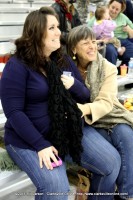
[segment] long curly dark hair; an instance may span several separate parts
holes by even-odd
[[[45,65],[46,59],[43,52],[44,48],[44,44],[42,42],[42,38],[46,36],[47,26],[47,16],[50,15],[55,16],[59,22],[58,17],[58,16],[54,9],[51,7],[43,7],[38,10],[33,11],[30,13],[29,14],[26,19],[24,25],[22,36],[15,41],[16,49],[15,55],[19,58],[31,68],[36,71],[40,71],[40,69],[41,67],[45,69]],[[62,47],[61,47],[51,54],[55,56],[60,64],[61,65],[63,64],[62,51]]]
[[[27,64],[31,69],[41,73],[40,68],[46,72],[49,86],[49,94],[48,103],[49,113],[51,120],[51,129],[48,134],[47,137],[51,142],[57,149],[60,155],[63,159],[67,154],[70,154],[76,163],[80,163],[80,154],[82,151],[81,138],[82,140],[82,131],[81,112],[78,108],[76,102],[72,99],[71,95],[68,90],[66,90],[60,78],[61,76],[61,67],[69,65],[69,60],[61,53],[63,52],[61,48],[51,53],[49,62],[44,56],[44,48],[42,40],[46,35],[47,21],[47,15],[53,15],[58,19],[57,15],[52,7],[43,7],[38,10],[31,12],[27,17],[24,26],[23,32],[21,37],[15,41],[16,46],[16,50],[15,55],[23,62]]]

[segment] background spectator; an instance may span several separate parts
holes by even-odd
[[[61,40],[62,44],[66,44],[67,36],[69,32],[72,28],[76,26],[81,25],[81,23],[78,12],[74,6],[73,3],[77,2],[75,1],[77,0],[55,0],[55,2],[56,3],[52,4],[52,8],[53,7],[57,13],[59,17],[60,27],[59,27],[62,33],[62,35]]]
[[[89,0],[78,0],[76,1],[77,7],[77,9],[81,20],[82,24],[86,24],[88,22],[86,22],[88,15],[88,10]]]
[[[121,47],[121,43],[120,40],[115,37],[114,38],[114,34],[113,30],[114,31],[116,27],[116,23],[111,19],[109,13],[109,9],[105,6],[97,6],[95,13],[95,15],[96,21],[94,23],[93,30],[96,35],[97,40],[100,40],[100,42],[104,42],[105,44],[110,43],[111,43],[117,48],[118,54],[122,56],[125,51],[125,47]]]
[[[109,3],[108,7],[109,9],[109,13],[111,17],[116,23],[117,26],[115,30],[114,31],[114,36],[120,40],[121,42],[121,46],[125,47],[127,49],[121,57],[119,57],[122,61],[122,64],[124,64],[128,65],[128,63],[130,59],[133,55],[133,44],[130,39],[131,38],[133,37],[133,24],[129,18],[125,15],[123,13],[124,9],[125,11],[126,5],[125,0],[111,0]],[[106,56],[105,56],[107,59],[108,60],[114,64],[116,64],[117,58],[118,58],[118,53],[116,48],[111,44],[107,44],[106,49]],[[88,23],[88,25],[92,27],[94,25],[95,17],[93,17]]]

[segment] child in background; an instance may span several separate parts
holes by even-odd
[[[95,12],[95,16],[96,20],[93,27],[93,30],[96,35],[96,37],[98,41],[98,43],[101,42],[107,43],[111,43],[116,47],[118,52],[120,56],[122,56],[126,49],[124,48],[126,47],[121,47],[121,45],[120,40],[115,37],[114,36],[114,32],[113,32],[116,27],[116,23],[112,20],[111,19],[109,15],[109,11],[107,7],[105,6],[98,6]]]

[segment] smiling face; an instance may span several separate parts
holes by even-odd
[[[67,51],[69,55],[73,58],[75,57],[74,62],[75,60],[76,65],[81,67],[82,68],[86,68],[86,67],[89,63],[89,62],[93,61],[97,59],[97,46],[96,37],[92,29],[85,25],[81,25],[76,27],[75,27],[72,29],[70,31],[68,35],[67,47]]]
[[[81,40],[79,41],[73,51],[76,55],[81,65],[85,65],[92,61],[96,60],[97,56],[97,44],[95,39],[86,38],[88,39]]]
[[[55,16],[49,15],[47,15],[47,21],[46,36],[45,34],[43,38],[44,50],[44,55],[45,57],[49,57],[52,52],[55,51],[60,48],[61,45],[60,42],[61,31],[59,29],[59,23]]]
[[[122,10],[122,4],[116,1],[113,1],[109,6],[109,13],[112,19],[115,19]]]

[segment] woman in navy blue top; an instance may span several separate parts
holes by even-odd
[[[67,56],[61,55],[60,38],[61,33],[59,29],[59,24],[57,16],[53,8],[48,7],[44,7],[32,12],[27,17],[24,26],[22,36],[15,41],[16,46],[16,50],[14,54],[7,63],[4,69],[1,81],[1,98],[3,109],[7,119],[5,126],[5,142],[6,148],[10,156],[21,169],[26,172],[33,182],[37,189],[36,200],[55,199],[65,200],[69,198],[66,194],[69,190],[69,185],[64,164],[60,165],[56,156],[60,156],[63,160],[69,153],[75,162],[80,163],[80,155],[83,150],[81,142],[82,140],[82,129],[81,112],[78,108],[76,103],[84,103],[89,101],[89,91],[85,86],[79,73],[73,61]],[[63,71],[69,71],[73,74],[70,77],[63,75]],[[53,161],[57,167],[53,168]],[[59,195],[52,195],[62,193]]]

